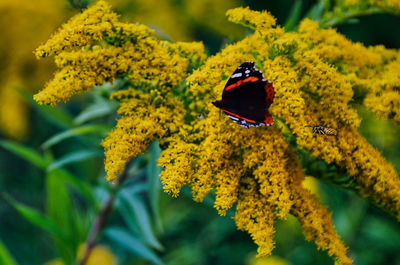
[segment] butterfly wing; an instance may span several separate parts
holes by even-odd
[[[222,97],[222,100],[213,102],[214,105],[220,108],[235,122],[245,127],[250,127],[273,124],[273,117],[268,113],[268,108],[272,103],[275,95],[272,83],[263,79],[263,75],[261,71],[254,67],[254,62],[245,62],[237,68],[225,86]]]
[[[263,73],[254,66],[254,62],[246,61],[237,68],[231,76],[226,84],[224,88],[222,97],[223,99],[227,96],[229,96],[229,92],[235,90],[235,88],[239,87],[241,84],[249,82],[256,82],[263,79],[264,78]]]

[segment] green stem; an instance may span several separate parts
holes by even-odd
[[[98,236],[104,227],[109,216],[111,212],[114,200],[117,193],[121,184],[125,181],[128,176],[128,171],[134,159],[130,159],[125,165],[124,170],[118,179],[117,179],[109,197],[101,209],[98,215],[91,228],[86,241],[85,251],[82,257],[77,264],[81,265],[85,265],[89,257],[91,252],[95,246]]]
[[[349,19],[361,16],[376,14],[380,13],[384,13],[385,11],[384,9],[376,7],[373,7],[368,9],[362,10],[350,10],[343,13],[329,13],[327,17],[321,19],[320,23],[320,27],[323,28],[333,27],[334,26],[345,23]]]

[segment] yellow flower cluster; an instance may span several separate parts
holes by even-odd
[[[75,16],[62,26],[47,42],[36,49],[35,54],[37,58],[46,57],[50,55],[57,54],[63,51],[76,47],[83,47],[90,44],[95,40],[99,41],[103,39],[103,35],[108,33],[110,36],[112,33],[113,24],[117,22],[118,16],[113,12],[112,12],[110,7],[106,2],[100,1],[95,5],[88,9],[84,12]]]
[[[109,82],[122,75],[128,76],[133,87],[139,87],[141,91],[130,89],[113,93],[110,99],[115,99],[121,102],[118,113],[121,117],[118,121],[116,127],[102,143],[106,153],[105,166],[108,181],[113,181],[123,169],[125,163],[144,151],[149,143],[157,137],[161,138],[166,135],[170,135],[178,130],[178,124],[183,123],[184,113],[183,103],[174,96],[172,89],[178,87],[186,75],[189,63],[198,64],[205,59],[204,46],[200,43],[170,43],[158,40],[154,35],[152,30],[143,25],[135,25],[119,22],[118,17],[107,3],[103,1],[99,1],[84,12],[74,17],[67,23],[43,45],[35,51],[38,58],[56,54],[55,60],[56,64],[60,69],[42,91],[35,95],[35,100],[40,103],[53,104],[63,100],[68,100],[72,95],[89,90],[94,86]]]
[[[351,105],[352,101],[366,94],[365,104],[378,113],[396,120],[395,102],[389,111],[381,107],[378,99],[371,103],[372,99],[397,90],[398,52],[379,47],[367,47],[350,41],[332,29],[319,29],[317,23],[306,19],[300,23],[298,32],[285,33],[281,27],[275,25],[275,20],[268,12],[254,12],[247,8],[231,9],[227,14],[231,21],[251,27],[255,33],[234,44],[228,45],[219,53],[207,59],[202,66],[197,68],[205,58],[203,45],[194,43],[169,43],[157,40],[149,29],[143,26],[119,23],[104,1],[98,3],[66,24],[48,43],[37,50],[38,55],[56,54],[56,63],[61,69],[43,91],[36,95],[37,101],[50,104],[67,99],[72,95],[116,78],[121,74],[127,74],[136,88],[115,92],[111,97],[121,102],[117,126],[103,142],[106,154],[105,166],[108,180],[113,181],[122,170],[126,161],[142,153],[153,139],[159,138],[163,150],[158,163],[165,168],[160,176],[165,191],[177,197],[183,184],[191,186],[195,201],[201,201],[211,191],[215,191],[215,207],[220,215],[225,215],[227,210],[236,206],[234,219],[238,228],[249,232],[258,247],[258,256],[269,255],[274,247],[273,235],[275,218],[285,219],[290,214],[294,215],[301,223],[307,239],[313,241],[335,259],[337,264],[353,264],[347,254],[347,248],[336,233],[329,212],[308,189],[303,188],[304,173],[293,146],[310,151],[312,155],[346,170],[356,185],[359,193],[400,218],[400,181],[395,169],[356,131],[361,121]],[[265,78],[273,82],[276,95],[270,110],[278,126],[245,129],[232,122],[210,103],[219,98],[227,80],[235,69],[245,61],[255,61],[258,68],[264,72]],[[314,135],[308,125],[324,125],[336,129],[337,136]],[[196,69],[186,78],[187,85],[183,84],[189,64]],[[288,138],[294,139],[289,145]]]
[[[303,33],[304,41],[310,45],[315,46],[311,52],[329,65],[333,65],[338,73],[335,78],[335,81],[340,81],[343,87],[339,92],[348,94],[346,102],[350,101],[354,91],[359,94],[367,93],[363,103],[380,117],[391,119],[397,122],[400,122],[400,94],[399,90],[400,84],[400,53],[394,50],[386,49],[382,46],[366,47],[359,43],[354,43],[347,39],[341,35],[336,33],[334,29],[319,30],[317,24],[309,20],[304,20],[300,26],[299,31]],[[359,124],[359,121],[355,120],[355,125]],[[336,104],[342,104],[340,100]],[[340,113],[335,114],[340,116]]]
[[[157,104],[157,97],[152,97],[152,94],[147,94],[130,89],[113,93],[111,98],[121,101],[120,107],[118,113],[121,117],[118,121],[116,126],[103,142],[102,144],[105,150],[106,159],[105,160],[105,168],[107,172],[107,180],[113,181],[123,169],[126,162],[145,151],[149,143],[157,137],[161,138],[167,134],[175,133],[178,129],[177,124],[183,123],[184,113],[184,109],[182,103],[172,96],[168,96],[163,99],[161,104]]]
[[[276,24],[276,19],[271,15],[267,12],[265,11],[259,14],[256,18],[253,14],[249,8],[250,7],[248,7],[243,10],[245,12],[237,12],[237,11],[242,9],[232,9],[227,11],[226,15],[228,16],[229,20],[235,23],[255,29],[264,33],[270,32],[271,27],[275,26]]]
[[[252,24],[258,33],[236,44],[227,46],[222,52],[208,59],[203,67],[188,77],[192,99],[191,112],[192,116],[200,115],[200,119],[196,118],[186,130],[182,130],[176,143],[162,152],[159,162],[164,168],[161,177],[165,190],[176,196],[182,185],[191,185],[195,200],[201,201],[207,193],[214,189],[216,194],[215,207],[221,215],[236,203],[235,220],[238,228],[248,231],[258,246],[259,256],[270,254],[274,246],[273,237],[275,216],[283,219],[290,213],[296,215],[302,223],[308,239],[314,240],[321,248],[326,250],[340,262],[350,264],[350,260],[346,255],[346,248],[335,232],[328,213],[309,192],[301,187],[304,176],[295,154],[290,148],[278,128],[253,128],[245,130],[233,123],[209,103],[219,98],[226,80],[239,64],[247,60],[255,60],[261,62],[266,78],[273,81],[276,91],[276,99],[270,110],[276,116],[284,118],[295,131],[312,137],[311,131],[303,126],[312,123],[312,117],[306,118],[306,103],[301,88],[311,82],[304,77],[304,83],[299,83],[304,74],[294,68],[290,58],[279,56],[296,47],[294,34],[284,34],[281,28],[271,28],[275,21],[269,14],[253,12],[247,9],[236,9],[228,12],[232,20],[238,21],[242,18],[246,20],[241,24]],[[345,105],[352,97],[345,93],[341,94],[337,92],[343,85],[329,76],[327,87],[333,84],[337,84],[334,91],[343,103],[337,107],[336,114],[342,109],[346,112],[340,116],[350,124],[358,122],[355,112]],[[321,68],[333,72],[330,68],[320,61]],[[299,124],[299,118],[305,118],[306,123]],[[333,94],[327,100],[333,101],[335,94]],[[324,91],[315,91],[320,94],[325,97]],[[315,73],[315,81],[321,73]],[[247,23],[252,18],[257,22]],[[268,18],[266,23],[261,22],[264,18]],[[310,59],[304,58],[305,63]],[[259,32],[257,26],[262,27]]]
[[[110,82],[122,74],[128,74],[132,81],[149,83],[154,86],[164,86],[173,87],[178,85],[183,80],[188,64],[188,60],[175,53],[170,53],[165,42],[157,40],[150,29],[145,26],[122,23],[117,20],[117,16],[103,0],[81,14],[74,17],[43,45],[35,51],[38,58],[56,54],[55,62],[60,69],[42,91],[35,95],[35,100],[40,103],[51,104],[68,100],[72,95],[90,90],[93,86],[102,84],[106,82]],[[202,46],[198,46],[195,53],[198,53]]]
[[[391,119],[400,124],[400,58],[400,54],[396,54],[396,59],[385,65],[381,71],[372,74],[371,82],[367,82],[370,80],[364,80],[364,87],[370,87],[369,93],[367,95],[364,101],[365,106],[366,106],[376,113],[378,117]]]

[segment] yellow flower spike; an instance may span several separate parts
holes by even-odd
[[[203,43],[199,42],[182,42],[168,43],[166,42],[167,47],[172,50],[170,51],[173,53],[178,52],[182,57],[187,58],[191,61],[199,63],[206,59],[205,48]]]
[[[227,210],[231,208],[238,200],[238,195],[240,184],[240,177],[244,173],[240,163],[236,159],[230,163],[222,170],[216,173],[215,178],[215,184],[216,196],[214,206],[217,210],[219,215],[224,216]]]
[[[239,191],[241,198],[238,202],[236,207],[235,222],[238,229],[248,231],[254,241],[258,246],[257,255],[258,257],[263,256],[270,255],[274,247],[273,235],[275,231],[274,226],[274,214],[271,207],[266,200],[266,198],[257,192],[257,185],[254,179],[250,177],[241,178],[241,183]]]
[[[134,25],[122,23],[117,21],[118,16],[111,12],[111,8],[104,1],[100,1],[81,14],[73,18],[58,31],[45,45],[38,48],[36,53],[39,57],[56,54],[55,63],[61,69],[42,91],[35,95],[35,101],[46,104],[55,104],[60,101],[67,101],[72,95],[90,90],[93,86],[112,81],[121,74],[128,73],[132,81],[143,82],[150,81],[157,85],[172,87],[177,86],[184,79],[188,65],[188,60],[176,54],[171,54],[166,46],[154,37],[154,31],[143,25]],[[196,52],[200,53],[201,47],[196,47]],[[100,40],[104,42],[102,46],[97,45]],[[93,44],[93,48],[89,47]]]
[[[327,251],[329,255],[335,257],[335,264],[348,265],[353,264],[352,260],[346,255],[347,251],[347,248],[335,232],[331,219],[331,214],[327,211],[326,207],[323,207],[313,195],[307,190],[299,186],[293,186],[294,205],[292,208],[291,213],[298,218],[305,234],[307,240],[312,240],[320,248]]]
[[[334,29],[319,29],[318,23],[309,19],[305,19],[300,22],[299,30],[301,33],[300,38],[306,43],[313,46],[313,51],[322,59],[331,64],[335,63],[346,64],[356,71],[363,69],[382,62],[381,56],[375,52],[359,43],[354,43],[339,33]]]
[[[226,180],[233,181],[230,188],[233,193],[239,192],[237,199],[232,196],[227,198],[228,205],[237,200],[235,218],[238,228],[248,231],[259,247],[258,252],[260,256],[267,255],[271,252],[274,243],[271,239],[274,231],[274,215],[284,219],[293,208],[293,185],[300,186],[304,175],[295,153],[289,149],[288,145],[278,131],[273,128],[255,128],[244,130],[234,124],[225,116],[220,114],[216,108],[208,107],[209,112],[206,117],[194,123],[196,130],[188,133],[195,133],[199,132],[201,136],[197,140],[197,147],[190,160],[185,159],[192,167],[184,172],[188,173],[179,183],[189,182],[195,195],[195,199],[200,201],[214,187],[217,195],[215,206],[221,215],[226,213],[220,194],[226,194],[226,188],[219,185],[219,177],[223,175]],[[307,120],[304,93],[301,89],[302,84],[298,80],[298,74],[289,58],[279,55],[271,60],[261,51],[268,51],[270,44],[265,44],[264,39],[253,35],[233,45],[226,47],[222,52],[207,60],[201,69],[194,72],[188,79],[191,85],[190,90],[197,100],[211,101],[219,97],[226,80],[222,82],[218,81],[229,76],[238,65],[246,60],[253,60],[250,47],[255,48],[263,59],[262,63],[266,77],[274,82],[276,94],[276,99],[271,108],[272,113],[285,118],[298,134],[313,136],[303,125],[299,124],[299,120]],[[248,193],[248,197],[244,196],[243,189],[248,189],[249,185],[242,181],[252,176],[249,181],[257,184]],[[293,35],[287,40],[280,40],[281,45],[292,45]],[[230,173],[236,164],[243,164],[242,168],[238,168],[234,177]],[[297,105],[288,105],[287,101],[297,97]],[[176,167],[174,159],[173,165],[164,164],[165,169],[172,173],[169,168]],[[335,233],[336,241],[342,242]],[[225,174],[220,172],[229,172],[230,178]],[[346,249],[340,255],[346,256]],[[173,183],[163,183],[172,187]],[[305,46],[299,45],[294,48]]]
[[[310,134],[301,137],[297,137],[297,143],[302,146],[310,150],[314,156],[322,158],[328,163],[334,162],[341,167],[346,168],[347,171],[353,178],[361,195],[370,199],[377,204],[387,209],[400,220],[400,203],[398,199],[400,196],[400,181],[398,175],[391,164],[385,161],[381,154],[374,148],[353,128],[336,123],[336,118],[318,110],[318,105],[310,98],[307,102],[307,114],[311,117],[315,117],[315,120],[323,120],[329,124],[333,124],[337,129],[338,134],[337,137],[322,137]]]
[[[400,123],[400,74],[399,76],[400,68],[400,55],[397,55],[397,59],[387,64],[382,71],[382,73],[379,73],[375,78],[375,85],[367,95],[364,101],[365,106],[369,108],[376,113],[378,117],[391,119],[396,122]]]
[[[107,174],[107,180],[112,181],[116,179],[118,173],[122,172],[124,166],[127,161],[135,157],[146,150],[148,144],[157,137],[162,137],[168,134],[175,133],[178,128],[174,124],[175,122],[179,124],[183,122],[183,107],[181,103],[171,96],[164,99],[167,103],[157,107],[151,105],[151,96],[132,90],[115,92],[112,97],[122,100],[118,113],[122,117],[118,121],[116,126],[103,141],[102,145],[105,150],[105,167]]]
[[[287,162],[286,152],[288,145],[278,130],[274,128],[268,128],[268,130],[264,130],[259,133],[247,134],[242,138],[244,151],[243,160],[244,166],[252,170],[255,178],[260,185],[258,190],[267,200],[269,205],[273,206],[275,208],[277,216],[282,219],[286,218],[292,205],[290,198],[291,193],[289,183],[293,183],[293,179],[291,179],[297,175],[289,175],[290,173],[287,167],[295,167],[299,165],[295,163],[288,165]]]
[[[189,185],[192,180],[193,171],[191,166],[196,145],[192,144],[188,144],[183,141],[177,140],[171,140],[169,148],[163,151],[160,157],[157,161],[159,165],[164,167],[164,170],[160,173],[160,178],[162,182],[164,191],[169,193],[174,197],[178,196],[181,189],[184,185]]]
[[[383,118],[388,118],[393,120],[399,123],[400,121],[400,93],[396,90],[388,89],[381,92],[373,93],[369,93],[366,98],[364,102],[366,106],[376,113],[378,117]]]
[[[68,100],[71,96],[80,92],[84,92],[96,85],[100,85],[105,82],[114,80],[120,73],[129,73],[132,80],[137,81],[155,80],[166,86],[176,86],[183,80],[188,63],[187,60],[177,56],[172,56],[168,54],[167,50],[158,46],[157,42],[152,40],[148,40],[139,44],[126,43],[123,47],[110,47],[101,49],[97,48],[93,51],[77,51],[69,53],[61,53],[56,58],[56,63],[59,67],[63,67],[61,71],[56,74],[54,79],[48,83],[46,87],[35,96],[35,100],[41,103],[50,104]],[[142,53],[150,48],[149,46],[153,48],[149,53],[149,57],[143,57]]]
[[[341,130],[338,135],[341,152],[346,156],[342,163],[348,170],[349,174],[353,176],[360,189],[360,194],[365,197],[370,199],[378,205],[385,208],[400,220],[400,179],[392,164],[388,163],[377,150],[370,145],[357,131],[351,128],[347,128],[346,130]]]
[[[283,33],[283,30],[279,28],[272,30],[271,29],[276,26],[276,20],[270,13],[266,11],[260,12],[250,10],[249,7],[244,8],[240,7],[240,8],[231,9],[226,12],[228,19],[229,20],[235,23],[240,24],[244,26],[249,27],[255,30],[264,38],[268,39],[272,39],[279,35]]]
[[[117,21],[118,15],[112,12],[110,6],[105,1],[101,0],[82,13],[75,16],[71,19],[58,30],[45,44],[36,49],[35,54],[37,58],[46,57],[50,55],[58,53],[65,50],[80,46],[85,46],[89,44],[94,40],[101,40],[104,33],[111,32],[113,23]]]

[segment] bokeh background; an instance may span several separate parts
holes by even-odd
[[[47,39],[58,26],[80,11],[79,2],[63,0],[16,0],[0,2],[0,219],[0,262],[8,259],[9,264],[73,264],[71,257],[78,255],[94,217],[112,191],[111,185],[104,180],[103,155],[99,144],[109,128],[98,124],[114,125],[116,117],[114,111],[116,106],[103,103],[96,92],[74,98],[67,104],[60,104],[53,108],[37,105],[32,99],[32,94],[42,88],[55,70],[51,59],[37,61],[31,52]],[[255,259],[256,246],[247,233],[237,230],[230,216],[220,217],[212,206],[213,195],[208,197],[203,204],[192,202],[190,191],[184,189],[180,197],[172,198],[162,192],[157,174],[160,169],[153,163],[159,151],[155,142],[147,152],[135,161],[134,175],[119,193],[105,232],[99,240],[100,246],[94,253],[91,264],[220,264],[299,264],[334,264],[327,254],[317,250],[314,244],[304,240],[299,224],[293,217],[276,225],[276,248],[271,258]],[[173,41],[202,41],[212,56],[227,44],[239,40],[249,33],[245,28],[228,22],[225,16],[226,10],[239,6],[248,6],[254,10],[268,10],[277,18],[278,24],[284,25],[296,0],[269,1],[219,0],[107,0],[124,21],[144,23],[154,29],[161,38]],[[400,225],[395,218],[363,200],[352,192],[310,177],[306,184],[332,212],[334,223],[338,232],[350,248],[357,264],[400,264]],[[400,49],[400,16],[384,14],[361,17],[358,23],[339,25],[338,30],[352,40],[368,45],[382,44],[389,48]],[[372,113],[361,106],[355,106],[363,120],[359,131],[400,171],[400,126],[389,121],[379,120]],[[73,241],[57,242],[48,230],[39,228],[44,219],[32,217],[29,221],[19,213],[24,210],[32,215],[38,214],[49,215],[66,234],[75,236]],[[309,0],[301,1],[302,17],[317,2]],[[60,139],[60,134],[66,131],[70,133]]]

